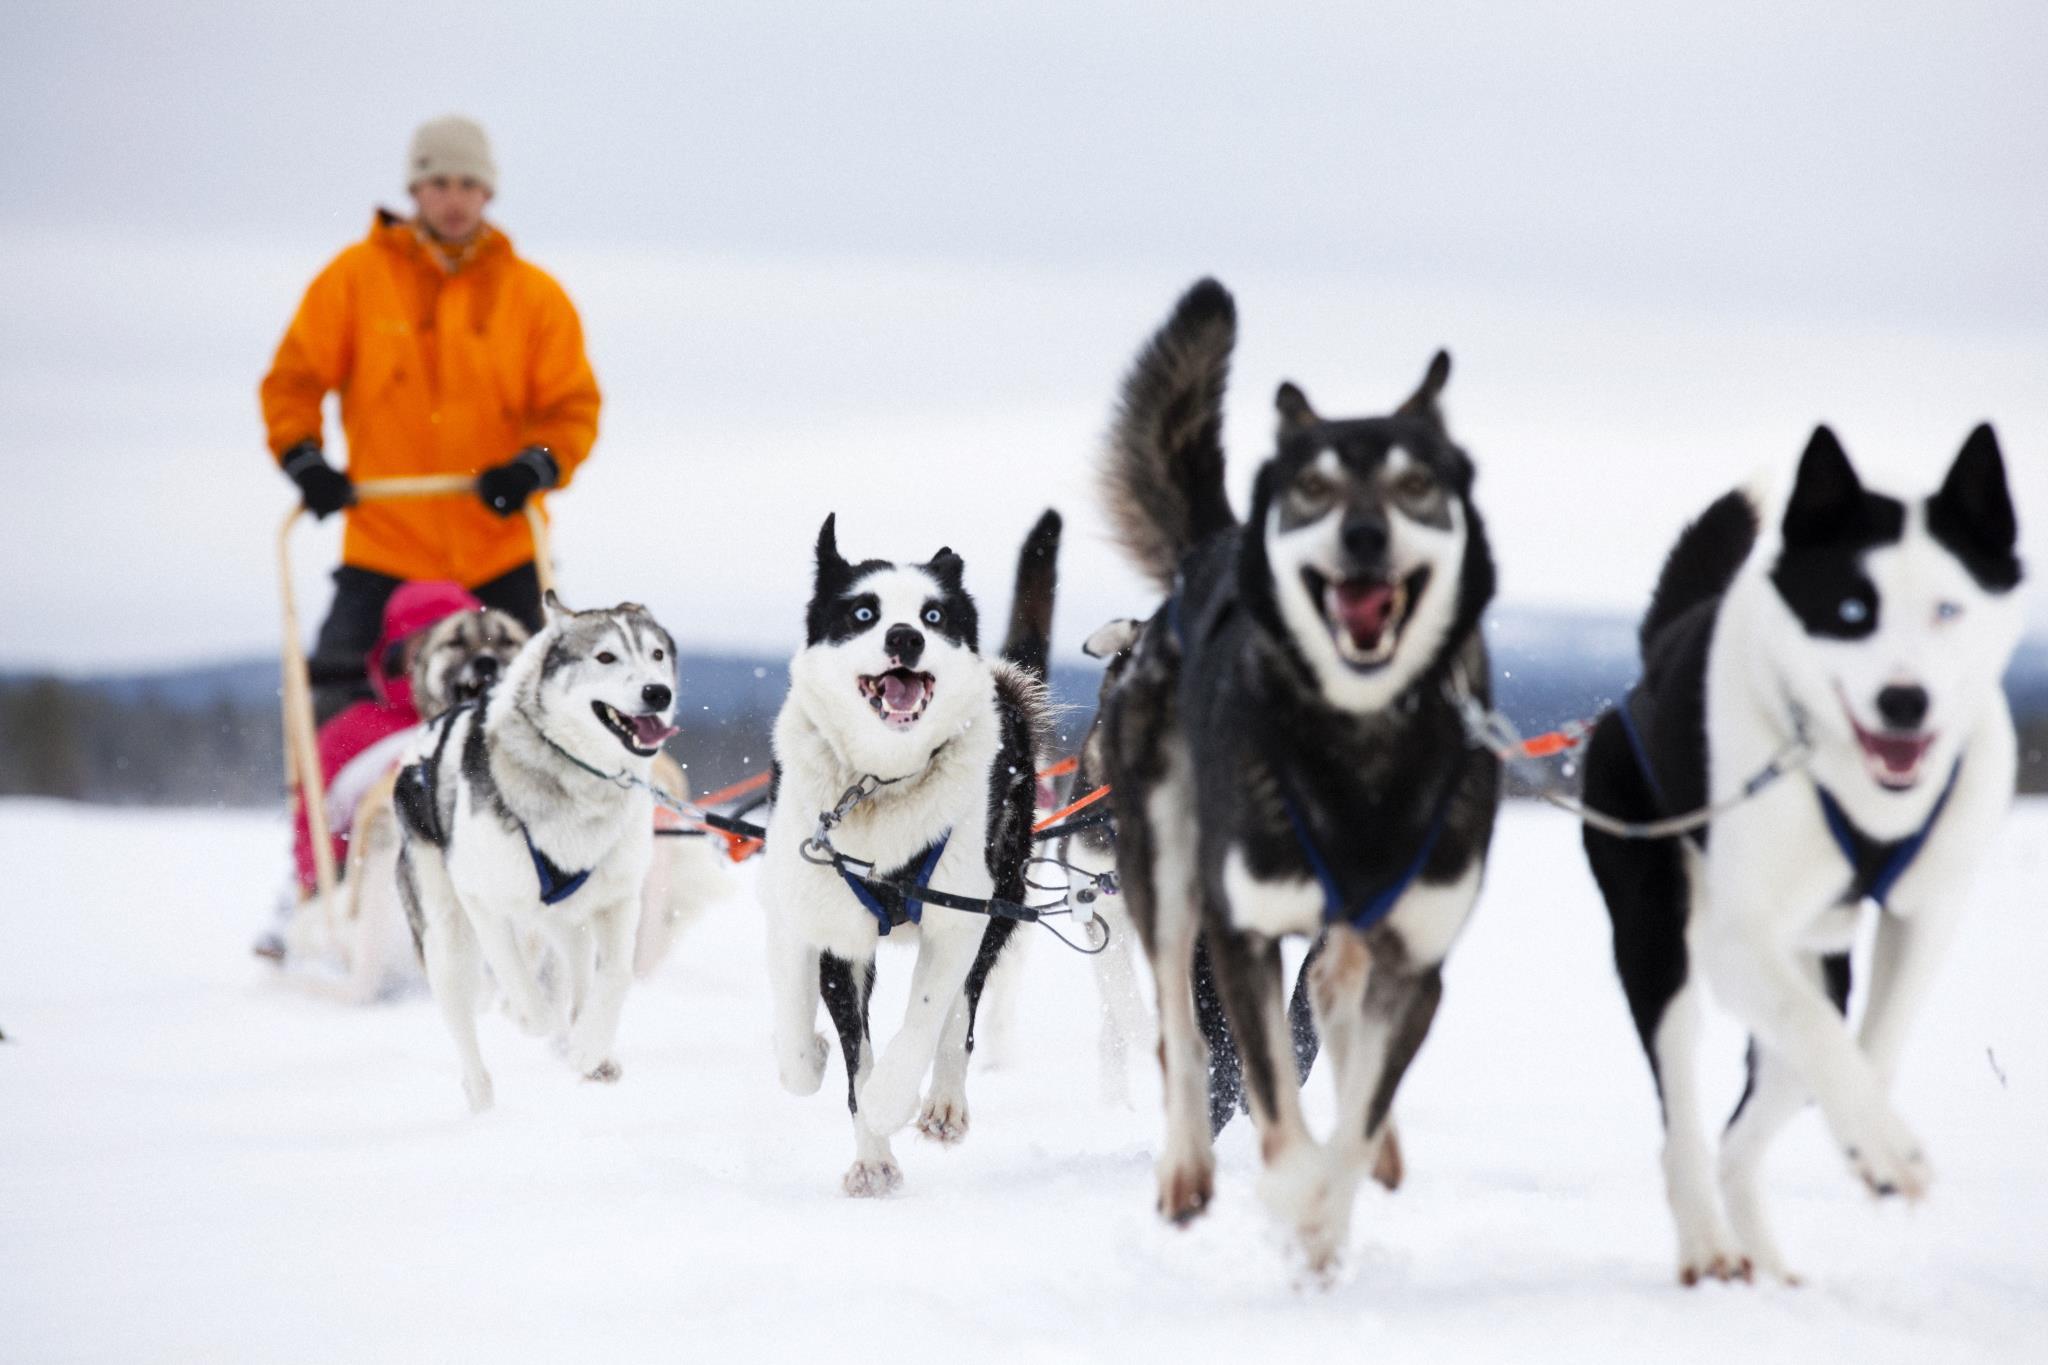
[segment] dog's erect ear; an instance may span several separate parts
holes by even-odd
[[[1438,399],[1450,376],[1451,360],[1447,351],[1439,350],[1432,359],[1421,384],[1395,411],[1396,416],[1423,418],[1441,427],[1443,422]]]
[[[815,590],[822,595],[847,578],[850,566],[840,554],[836,544],[836,513],[830,513],[825,519],[818,534],[815,550]]]
[[[1316,423],[1320,420],[1301,389],[1290,381],[1283,381],[1276,392],[1275,406],[1280,416],[1280,427],[1282,434],[1300,430]]]
[[[1980,424],[1968,437],[1952,465],[1940,490],[1926,504],[1929,533],[1956,554],[1979,582],[1989,590],[2004,591],[2016,586],[2022,574],[2015,554],[2017,539],[2016,517],[1999,442],[1990,424]]]
[[[552,588],[543,593],[543,615],[544,625],[554,625],[557,619],[575,614],[563,604]]]
[[[1083,653],[1092,658],[1107,660],[1115,658],[1131,648],[1140,634],[1142,622],[1127,618],[1118,618],[1098,628],[1083,642]]]
[[[964,561],[948,546],[942,546],[927,563],[925,567],[950,591],[959,591],[963,585]]]
[[[1838,537],[1856,516],[1864,494],[1863,487],[1839,441],[1829,427],[1821,423],[1815,429],[1802,456],[1783,521],[1783,538],[1788,545],[1825,543]]]

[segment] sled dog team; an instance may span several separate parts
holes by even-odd
[[[1437,354],[1416,391],[1385,417],[1324,417],[1292,383],[1279,386],[1277,437],[1241,518],[1225,495],[1222,414],[1237,321],[1231,295],[1208,279],[1189,290],[1128,372],[1099,473],[1110,524],[1159,597],[1148,617],[1106,625],[1087,644],[1107,668],[1073,790],[1109,787],[1110,822],[1063,838],[1057,852],[1083,876],[1115,869],[1102,969],[1110,1060],[1137,1030],[1128,928],[1151,962],[1167,1121],[1157,1163],[1158,1210],[1177,1223],[1199,1216],[1214,1193],[1213,1135],[1242,1106],[1258,1127],[1264,1200],[1318,1271],[1342,1255],[1360,1180],[1400,1181],[1391,1110],[1443,997],[1442,968],[1478,897],[1500,799],[1501,760],[1469,735],[1465,711],[1489,704],[1483,618],[1496,584],[1472,463],[1441,408],[1450,360]],[[1683,1280],[1792,1276],[1765,1215],[1759,1172],[1774,1134],[1811,1100],[1853,1171],[1878,1195],[1920,1196],[1932,1175],[1925,1147],[1888,1098],[1902,1044],[2015,785],[2016,739],[2000,680],[2021,628],[2015,517],[1995,434],[1973,430],[1933,496],[1907,499],[1866,487],[1832,431],[1816,427],[1786,491],[1729,492],[1682,531],[1641,623],[1642,681],[1594,727],[1584,757],[1586,806],[1637,826],[1711,808],[1712,819],[1681,835],[1640,839],[1586,825],[1584,847],[1611,914],[1616,966],[1662,1105],[1665,1174]],[[1049,513],[1025,547],[1007,640],[990,652],[951,547],[914,562],[864,557],[874,533],[825,518],[816,540],[814,585],[774,735],[773,797],[762,878],[776,1069],[793,1094],[817,1091],[833,1050],[816,1018],[822,1001],[845,1069],[854,1151],[843,1189],[875,1196],[902,1182],[891,1139],[907,1126],[946,1144],[967,1134],[966,1074],[981,996],[1018,923],[924,903],[919,889],[1022,902],[1047,730],[1044,676],[1059,518]],[[544,630],[459,679],[458,651],[422,653],[444,710],[416,739],[392,790],[398,891],[476,1110],[493,1101],[474,1026],[490,977],[509,1014],[593,1081],[620,1079],[614,1036],[631,977],[653,844],[650,778],[677,702],[674,641],[640,605],[572,612],[550,596]],[[1709,1145],[1694,1055],[1705,985],[1750,1033],[1749,1082],[1715,1152]],[[916,943],[905,1017],[878,1046],[868,1024],[879,939]],[[1304,1122],[1298,1087],[1319,1054],[1336,1081],[1336,1124],[1320,1139]],[[1878,908],[1861,1024],[1848,1026],[1849,951],[1867,901]],[[1291,990],[1279,954],[1288,934],[1314,945]]]

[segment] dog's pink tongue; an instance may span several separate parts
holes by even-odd
[[[926,686],[922,676],[893,670],[880,676],[880,681],[885,705],[892,711],[912,711],[924,698]]]
[[[1872,736],[1867,745],[1876,754],[1887,771],[1894,774],[1908,775],[1917,767],[1931,741],[1931,737],[1896,738],[1881,736]]]
[[[1357,580],[1348,580],[1334,585],[1331,592],[1335,614],[1354,641],[1362,645],[1376,641],[1384,631],[1391,615],[1395,591],[1391,584]]]
[[[678,733],[678,729],[657,715],[646,714],[627,717],[629,724],[640,747],[650,749],[657,747],[668,738]]]

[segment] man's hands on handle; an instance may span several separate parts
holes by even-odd
[[[288,449],[281,458],[281,469],[299,487],[304,507],[318,520],[356,502],[355,491],[349,476],[326,462],[321,446],[316,440],[306,439]]]
[[[476,490],[484,505],[501,517],[508,517],[521,510],[531,495],[537,491],[554,487],[559,477],[559,469],[548,447],[535,445],[525,449],[508,461],[485,470],[478,476]]]

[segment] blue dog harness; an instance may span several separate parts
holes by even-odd
[[[1885,908],[1891,892],[1916,860],[1945,809],[1960,777],[1961,759],[1957,759],[1943,789],[1920,828],[1895,844],[1882,863],[1871,872],[1869,882],[1854,896],[1855,900],[1870,899]],[[1813,784],[1828,832],[1851,870],[1853,892],[1865,875],[1865,854],[1868,849],[1883,847],[1856,828],[1834,796],[1819,782]],[[1669,804],[1653,768],[1633,710],[1640,689],[1633,688],[1615,709],[1639,768],[1660,810],[1669,810]],[[1694,837],[1703,840],[1704,830],[1695,832]]]
[[[520,821],[520,831],[530,855],[538,878],[541,902],[551,907],[570,897],[585,884],[591,874],[589,869],[570,874],[566,873],[542,853],[534,843],[524,823]]]
[[[880,896],[868,881],[851,873],[843,862],[834,864],[840,876],[860,904],[876,919],[880,936],[887,936],[896,925],[904,923],[921,924],[923,903],[914,893],[927,887],[950,839],[950,831],[930,847],[923,856],[913,881],[907,887],[881,883],[895,891],[894,904]]]
[[[1362,933],[1384,920],[1420,875],[1431,856],[1448,821],[1449,810],[1458,785],[1455,781],[1448,784],[1414,858],[1392,881],[1367,892],[1355,902],[1345,896],[1327,859],[1322,855],[1295,800],[1283,790],[1282,803],[1301,850],[1323,892],[1325,924],[1345,923]]]

